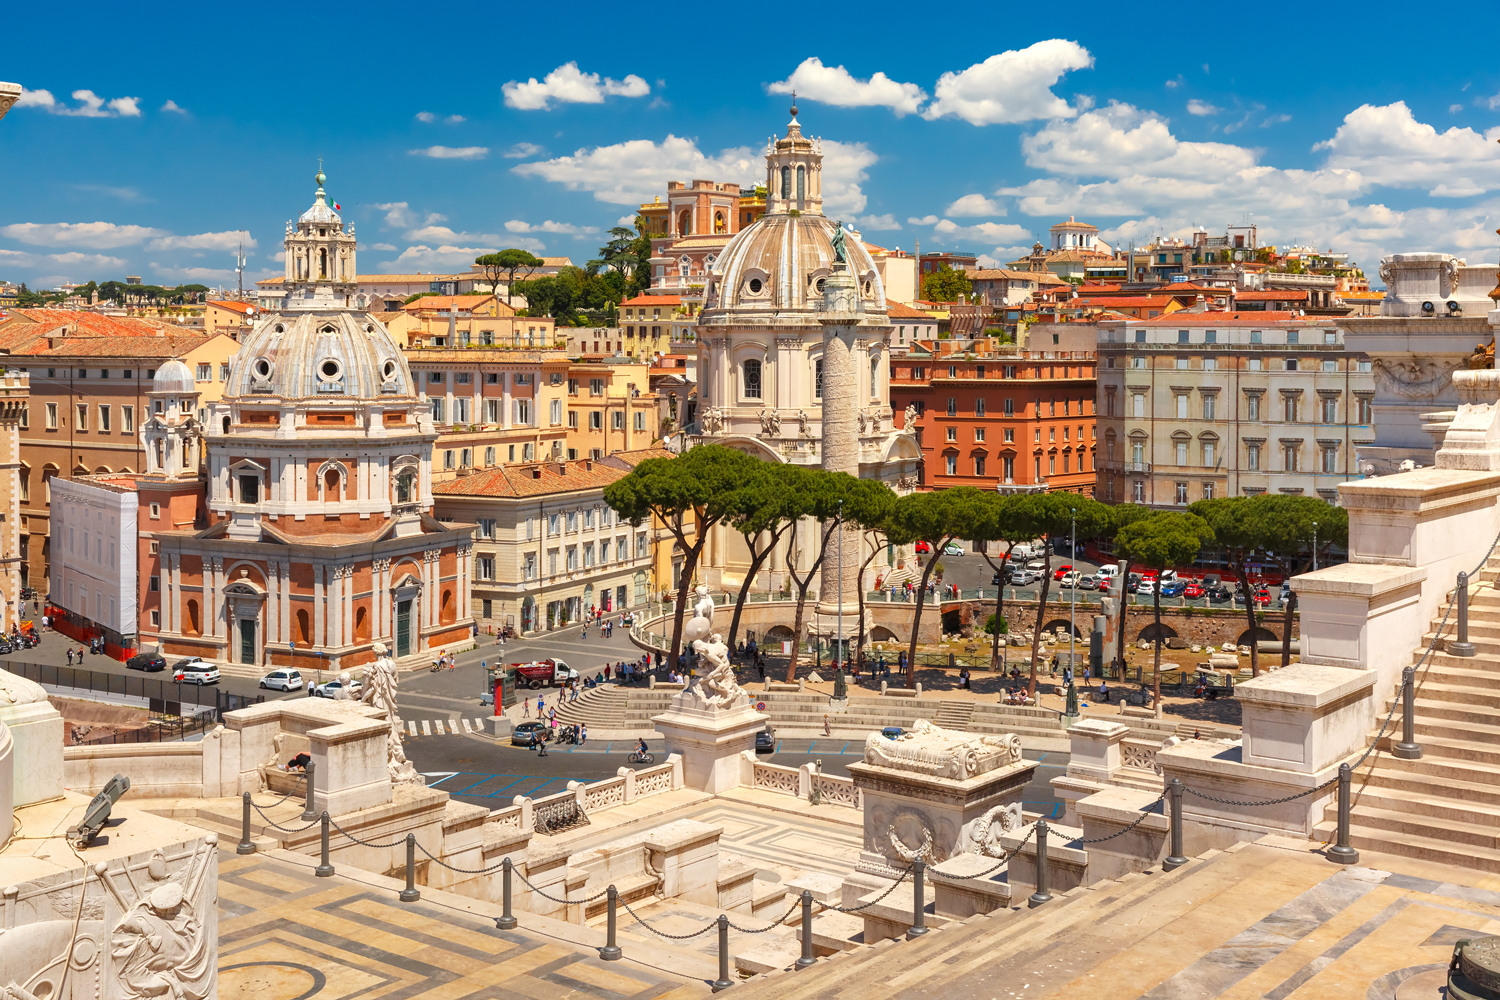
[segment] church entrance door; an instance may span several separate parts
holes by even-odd
[[[239,619],[240,645],[240,663],[253,666],[257,663],[256,652],[256,622],[252,619]]]
[[[410,599],[399,601],[397,607],[396,636],[396,653],[398,657],[404,657],[411,654],[411,609],[412,603]]]

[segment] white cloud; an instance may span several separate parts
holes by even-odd
[[[382,242],[369,245],[368,249],[378,251],[394,251],[398,248],[391,244]]]
[[[1185,82],[1185,78],[1180,73],[1177,77],[1165,81],[1165,86],[1169,89],[1175,89],[1179,87]]]
[[[159,110],[163,112],[171,112],[185,115],[188,113],[187,110],[176,104],[174,100],[169,99],[163,104]]]
[[[540,83],[534,76],[524,83],[511,81],[502,86],[506,106],[521,110],[549,110],[552,102],[601,104],[607,96],[640,97],[650,94],[650,87],[642,77],[631,74],[619,81],[593,73],[583,73],[574,60],[552,70]]]
[[[433,123],[439,120],[439,116],[431,112],[423,111],[414,115],[415,119],[424,123]],[[452,114],[441,119],[448,124],[458,124],[467,120],[463,115]]]
[[[521,220],[510,220],[505,223],[505,228],[508,232],[517,233],[546,233],[570,235],[582,235],[599,233],[598,227],[580,226],[548,220],[538,224],[531,224]]]
[[[616,220],[616,225],[620,227],[632,227],[635,225],[636,215],[633,213],[627,213]]]
[[[126,265],[126,259],[111,256],[76,252],[63,253],[46,255],[48,259],[70,267],[82,267],[120,269]]]
[[[1072,122],[1053,122],[1021,141],[1027,164],[1052,173],[1120,178],[1146,174],[1162,180],[1210,183],[1228,173],[1254,167],[1255,152],[1232,144],[1178,141],[1171,133],[1165,120],[1126,104],[1111,102],[1107,107],[1084,113]]]
[[[404,202],[376,203],[373,207],[386,213],[384,220],[385,226],[393,228],[407,228],[415,225],[418,217],[410,210],[409,203]]]
[[[463,242],[502,242],[504,237],[494,234],[476,234],[464,232],[456,232],[449,227],[436,225],[428,225],[421,228],[412,230],[403,234],[404,239],[414,242],[436,242],[452,244]]]
[[[972,193],[959,198],[949,206],[945,214],[955,217],[971,217],[1002,216],[1006,214],[1005,206],[980,194]]]
[[[1261,123],[1261,127],[1270,127],[1277,124],[1281,124],[1292,120],[1291,114],[1277,114],[1269,117]]]
[[[395,259],[377,264],[378,271],[389,273],[412,273],[416,271],[443,271],[466,270],[476,257],[497,251],[498,247],[463,247],[448,245],[440,245],[435,248],[424,245],[409,246]]]
[[[935,86],[935,98],[922,115],[931,120],[951,115],[975,125],[1015,123],[1038,119],[1073,117],[1078,111],[1050,90],[1067,71],[1089,68],[1094,60],[1088,51],[1076,42],[1060,39],[1039,41],[1025,49],[1003,52],[959,72],[945,72]]]
[[[504,158],[522,159],[534,156],[543,152],[543,147],[527,142],[518,142],[503,154]]]
[[[1031,236],[1031,230],[1024,226],[1012,224],[984,223],[966,227],[957,224],[947,219],[942,219],[934,226],[934,233],[957,239],[980,240],[993,243],[1006,242],[1014,242],[1027,239]]]
[[[909,217],[907,221],[910,224],[920,226],[928,226],[936,224],[939,220],[939,217],[935,215],[929,215],[921,217]]]
[[[28,103],[25,92],[18,104],[46,108],[50,113],[70,116],[104,118],[109,117],[140,117],[139,97],[125,97],[105,99],[86,89],[72,91],[71,97],[80,104],[70,107],[59,102],[47,91],[36,91],[37,99]]]
[[[444,119],[444,122],[448,124],[459,124],[467,120],[465,116],[455,114],[451,114]]]
[[[0,227],[0,234],[23,243],[56,246],[79,246],[106,249],[137,244],[147,239],[169,235],[166,231],[134,225],[120,225],[103,222],[87,223],[55,223],[51,224],[21,223]]]
[[[1450,105],[1448,109],[1450,113],[1456,114],[1462,111],[1464,107],[1464,105],[1460,103],[1455,103]]]
[[[1187,109],[1190,114],[1196,116],[1211,116],[1221,113],[1222,109],[1210,103],[1194,98],[1187,101]]]
[[[786,94],[795,92],[798,97],[840,107],[889,107],[898,117],[918,112],[927,95],[917,84],[896,82],[882,72],[876,72],[867,80],[856,79],[844,66],[828,67],[817,57],[809,57],[800,64],[787,79],[769,84],[768,92]]]
[[[484,158],[489,152],[488,147],[477,146],[467,147],[451,147],[439,145],[435,145],[421,149],[408,150],[410,155],[422,156],[437,159],[462,159],[467,160]]]
[[[167,236],[154,239],[146,245],[149,250],[191,249],[234,250],[243,239],[245,248],[254,248],[258,243],[244,231],[226,231],[222,232],[179,236]]]
[[[1470,128],[1452,127],[1440,133],[1430,124],[1417,122],[1404,101],[1384,106],[1363,105],[1348,114],[1331,139],[1316,144],[1313,150],[1328,150],[1328,168],[1357,171],[1368,183],[1394,187],[1429,187],[1429,194],[1435,197],[1464,197],[1500,187],[1497,170],[1500,166],[1500,127],[1481,134]]]
[[[880,215],[873,215],[858,217],[854,220],[858,227],[875,231],[890,231],[901,230],[903,227],[893,214],[888,213]]]
[[[22,93],[16,103],[17,108],[34,107],[53,109],[57,103],[51,92],[45,89],[29,90],[23,88]]]
[[[1500,92],[1487,98],[1476,98],[1476,104],[1481,103],[1490,110],[1495,110],[1500,109]]]
[[[878,162],[878,156],[863,143],[846,143],[833,140],[822,140],[823,162],[822,185],[825,215],[843,212],[853,214],[863,211],[868,203],[860,184],[868,178],[868,168]]]
[[[764,176],[763,160],[747,147],[726,149],[713,156],[704,155],[692,140],[668,135],[660,144],[644,139],[591,148],[581,148],[571,155],[515,166],[513,171],[522,176],[536,177],[562,185],[569,190],[592,192],[596,200],[612,204],[637,205],[662,192],[668,181],[686,177],[712,177],[720,180],[752,183]]]

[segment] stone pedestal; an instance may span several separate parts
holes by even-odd
[[[716,794],[740,784],[740,752],[753,750],[755,734],[766,725],[766,718],[750,707],[749,698],[742,693],[729,708],[708,705],[697,695],[695,687],[674,696],[671,710],[652,719],[657,731],[664,736],[669,753],[681,754],[685,786]]]
[[[1075,723],[1068,730],[1070,741],[1070,756],[1067,772],[1050,780],[1054,791],[1063,802],[1066,810],[1060,821],[1071,826],[1077,822],[1075,806],[1078,801],[1114,784],[1123,766],[1121,743],[1131,733],[1128,726],[1089,716]]]
[[[1376,676],[1371,672],[1300,663],[1237,685],[1236,696],[1242,706],[1243,762],[1250,765],[1280,768],[1305,773],[1318,772],[1362,746],[1368,730],[1370,712],[1368,704]]]

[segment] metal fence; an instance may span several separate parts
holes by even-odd
[[[92,738],[79,736],[75,728],[71,744],[77,746],[94,746],[127,743],[157,742],[172,740],[184,740],[190,736],[202,733],[217,723],[214,712],[202,712],[190,718],[175,717],[150,719],[146,726],[112,733]]]
[[[0,662],[6,670],[51,688],[101,694],[145,707],[153,713],[175,716],[194,716],[208,714],[221,721],[223,713],[263,702],[264,696],[237,695],[222,691],[215,685],[183,684],[168,680],[71,667],[6,660]]]

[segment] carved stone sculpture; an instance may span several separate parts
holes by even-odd
[[[904,412],[904,422],[903,429],[908,433],[915,434],[918,418],[918,413],[915,405],[908,405]]]
[[[862,409],[857,412],[857,430],[860,435],[864,435],[867,431],[869,424],[869,418],[864,410]]]
[[[779,414],[775,409],[771,409],[768,413],[768,418],[766,432],[770,437],[779,437],[781,433],[781,420]]]
[[[770,411],[763,408],[758,412],[762,433],[767,435],[770,434]]]
[[[809,417],[805,409],[799,409],[797,413],[797,419],[799,426],[801,436],[808,436],[810,432],[810,424]]]
[[[906,861],[913,861],[920,857],[932,862],[934,845],[931,831],[923,827],[922,831],[924,839],[920,845],[914,849],[906,846],[897,833],[894,824],[888,828],[888,834],[893,850]]]
[[[964,825],[960,831],[956,853],[971,853],[994,857],[1004,857],[1004,850],[1000,842],[1000,835],[1025,826],[1020,801],[992,808],[982,816]]]
[[[708,641],[698,640],[693,643],[693,647],[708,668],[708,672],[698,680],[694,686],[697,696],[703,707],[729,709],[748,701],[748,696],[738,684],[730,662],[728,648],[721,635],[715,632]]]
[[[700,585],[695,590],[696,600],[693,606],[693,616],[684,623],[683,632],[683,642],[693,648],[696,641],[708,637],[711,633],[714,610],[714,604],[707,587]]]
[[[1412,399],[1428,399],[1436,397],[1450,383],[1453,372],[1459,367],[1458,363],[1445,363],[1417,360],[1401,360],[1390,358],[1375,358],[1372,362],[1372,371],[1381,388],[1396,395]]]
[[[911,730],[891,740],[877,733],[868,737],[865,748],[865,763],[938,777],[965,780],[982,773],[1021,762],[1020,738],[1014,735],[982,735],[943,729],[926,720],[918,719]]]
[[[360,701],[384,711],[389,727],[387,741],[387,765],[391,780],[396,783],[421,783],[421,777],[405,756],[402,743],[403,729],[402,721],[397,713],[396,696],[398,677],[394,663],[385,644],[377,642],[372,646],[377,658],[365,671]]]
[[[42,703],[47,702],[47,692],[41,685],[14,674],[0,670],[0,706]]]

